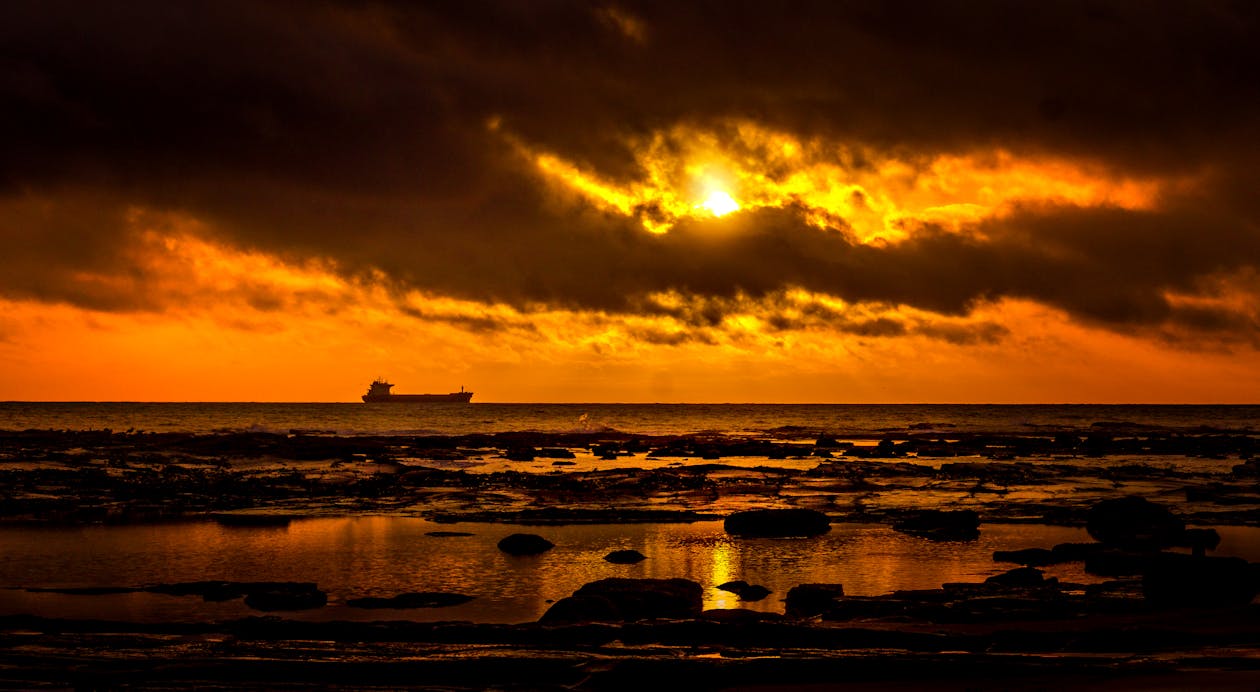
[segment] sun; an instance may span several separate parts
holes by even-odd
[[[726,192],[721,190],[713,190],[708,197],[699,207],[706,209],[716,216],[720,217],[740,209],[740,205]]]

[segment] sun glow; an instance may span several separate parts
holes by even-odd
[[[680,220],[710,215],[720,217],[738,210],[797,206],[807,222],[820,229],[840,229],[860,243],[895,242],[909,237],[919,225],[959,232],[985,219],[1002,216],[1027,203],[1150,209],[1165,191],[1196,185],[1195,178],[1130,178],[1113,176],[1083,161],[1018,156],[1006,151],[947,154],[911,161],[861,145],[803,140],[746,122],[735,121],[713,130],[679,126],[625,142],[645,175],[636,180],[618,182],[503,133],[547,178],[605,210],[638,219],[649,232],[666,233]],[[721,187],[739,189],[739,202]],[[696,191],[709,196],[696,204]]]
[[[714,190],[708,197],[699,207],[709,210],[714,216],[721,217],[740,209],[740,205],[726,192],[721,190]]]

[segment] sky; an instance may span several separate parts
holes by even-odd
[[[475,401],[733,402],[1256,403],[1260,396],[1260,5],[1250,2],[839,2],[213,2],[8,0],[0,6],[0,400],[355,401],[375,376],[387,376],[399,392],[476,391]]]

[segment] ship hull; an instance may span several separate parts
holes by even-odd
[[[468,403],[471,399],[473,392],[457,392],[446,394],[380,394],[376,395],[366,394],[361,397],[365,403]]]

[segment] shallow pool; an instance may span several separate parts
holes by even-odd
[[[464,620],[507,623],[536,620],[552,601],[568,595],[587,582],[606,577],[689,578],[705,586],[705,608],[748,608],[782,613],[782,597],[792,585],[809,582],[840,582],[849,595],[877,595],[900,589],[938,588],[944,582],[978,581],[1016,566],[992,562],[993,551],[1090,541],[1084,529],[1038,525],[983,524],[979,540],[959,543],[937,543],[891,531],[884,525],[836,524],[828,535],[807,539],[742,539],[726,535],[720,522],[532,527],[491,524],[437,524],[420,519],[392,517],[347,517],[298,520],[285,527],[257,528],[224,527],[211,522],[153,525],[56,528],[0,527],[0,615],[23,613],[52,617],[121,619],[135,621],[190,621],[258,615],[239,600],[209,604],[196,597],[144,593],[89,596],[26,592],[27,587],[141,586],[154,583],[204,580],[317,582],[330,596],[327,608],[282,614],[286,617],[314,620]],[[345,600],[366,596],[389,596],[406,591],[451,591],[476,596],[464,605],[437,609],[361,610],[345,606]],[[1216,553],[1260,560],[1260,528],[1218,527],[1224,540]],[[543,534],[557,547],[536,557],[511,557],[496,550],[498,539],[516,531]],[[760,602],[743,602],[715,586],[737,578],[764,585],[774,593]],[[638,565],[613,565],[601,558],[616,549],[636,549],[649,557]],[[1073,582],[1095,582],[1076,564],[1047,568],[1047,573]],[[441,538],[425,535],[431,531],[465,531],[474,536]]]

